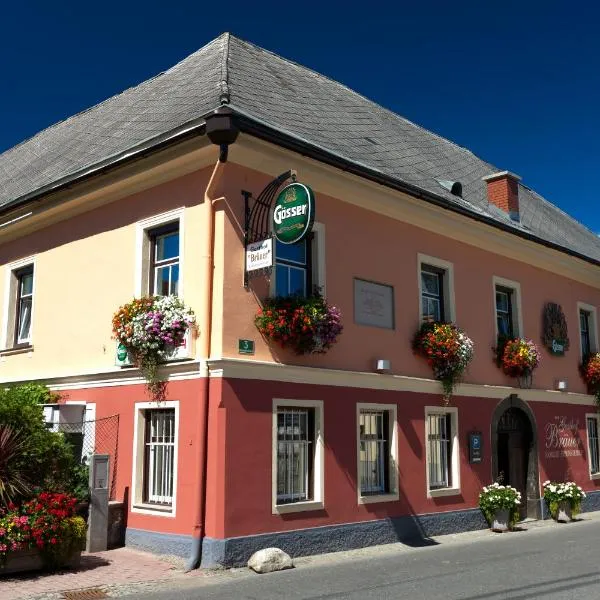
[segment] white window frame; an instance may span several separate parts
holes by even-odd
[[[358,504],[365,504],[395,501],[399,500],[398,438],[397,405],[393,404],[357,403],[356,407],[357,457],[357,498]],[[388,461],[389,465],[388,470],[389,492],[380,494],[375,494],[361,495],[361,488],[360,457],[360,415],[361,411],[384,411],[388,412]]]
[[[454,279],[454,264],[448,261],[420,253],[417,253],[418,303],[419,324],[423,323],[422,296],[423,291],[422,286],[421,273],[424,266],[430,266],[444,271],[443,278],[443,289],[444,311],[445,321],[455,323],[456,321],[456,309]]]
[[[588,473],[591,480],[600,480],[600,472],[596,473],[592,473],[591,468],[591,462],[590,458],[591,454],[591,448],[588,427],[588,419],[596,419],[597,430],[600,435],[600,414],[596,412],[597,413],[586,413],[585,418],[585,425],[587,445],[588,457],[587,464],[588,462]],[[600,439],[598,445],[598,450],[600,453]],[[600,462],[600,456],[599,459]]]
[[[515,338],[524,337],[523,318],[521,298],[521,287],[519,282],[507,279],[497,276],[492,276],[492,285],[493,295],[492,293],[495,338],[498,337],[497,314],[496,299],[496,290],[497,286],[511,289],[513,293],[511,299],[513,327]]]
[[[427,498],[458,495],[461,493],[460,482],[459,440],[458,429],[458,409],[455,407],[425,406],[425,456],[426,494]],[[436,414],[451,414],[451,420],[452,452],[450,463],[452,482],[452,487],[430,489],[429,476],[429,416]]]
[[[132,480],[131,512],[142,514],[157,515],[168,517],[176,517],[178,481],[178,452],[180,440],[179,431],[179,401],[164,401],[159,403],[155,402],[136,402],[134,408],[134,426]],[[144,468],[145,442],[145,410],[175,409],[175,439],[173,485],[173,498],[171,506],[163,506],[143,502]]]
[[[144,272],[145,266],[144,256],[147,245],[148,236],[150,231],[167,224],[178,222],[179,232],[179,269],[178,296],[183,299],[184,287],[184,234],[185,230],[184,225],[184,215],[185,213],[184,206],[176,209],[147,218],[136,223],[135,256],[134,283],[134,293],[135,297],[140,297],[148,294],[148,290],[144,288],[145,275]]]
[[[283,514],[308,511],[320,510],[324,509],[324,423],[323,400],[303,400],[274,398],[272,408],[272,514]],[[277,504],[277,415],[280,408],[314,408],[314,442],[313,481],[312,500],[285,504]]]
[[[595,306],[581,302],[577,302],[577,321],[579,336],[579,349],[580,359],[583,360],[582,349],[582,342],[580,320],[580,312],[583,311],[588,312],[590,316],[589,330],[590,338],[590,349],[592,353],[598,352],[597,310]]]
[[[5,270],[4,293],[4,302],[2,326],[2,333],[0,341],[2,350],[10,350],[15,349],[15,351],[26,350],[31,350],[33,346],[33,341],[36,295],[36,256],[30,256],[3,266]],[[28,342],[28,346],[14,346],[13,339],[15,334],[15,330],[8,332],[11,312],[16,316],[16,309],[17,291],[14,284],[17,272],[28,267],[32,267],[33,271],[32,297],[31,314],[31,323],[30,336]],[[18,322],[14,322],[14,329],[18,326]]]
[[[313,237],[311,244],[312,277],[312,281],[307,283],[307,288],[311,293],[314,286],[318,287],[322,296],[326,298],[326,274],[325,225],[319,222],[315,222],[312,229]],[[270,296],[276,295],[276,248],[277,246],[275,238],[273,238],[273,265],[272,274],[270,280]]]

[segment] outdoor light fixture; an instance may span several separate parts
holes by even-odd
[[[377,359],[376,361],[376,365],[375,370],[380,373],[384,373],[389,372],[391,368],[391,364],[390,360],[384,359]]]
[[[555,388],[560,391],[567,391],[568,387],[568,383],[566,379],[562,379],[560,380],[556,380],[555,383]]]

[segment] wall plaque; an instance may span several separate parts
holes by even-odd
[[[394,298],[393,287],[388,285],[376,283],[354,278],[354,319],[357,324],[390,329],[394,329]]]

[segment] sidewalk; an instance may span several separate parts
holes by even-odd
[[[225,570],[196,570],[189,573],[183,573],[185,560],[174,557],[159,556],[129,548],[121,548],[111,551],[83,555],[80,569],[76,571],[65,571],[55,574],[31,573],[0,579],[0,599],[5,600],[96,600],[123,596],[137,592],[202,586],[256,575],[244,568]],[[297,558],[293,560],[297,567],[325,565],[340,562],[374,558],[385,555],[421,551],[432,545],[449,545],[474,542],[492,537],[517,541],[519,537],[512,538],[515,533],[495,534],[486,529],[472,532],[442,536],[428,540],[429,544],[410,546],[400,543],[369,547],[355,550]],[[550,520],[542,521],[527,521],[520,524],[520,531],[532,531],[555,527],[571,527],[585,526],[585,521],[600,521],[600,512],[580,514],[580,521],[567,525],[557,524]]]

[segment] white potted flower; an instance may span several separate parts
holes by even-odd
[[[553,482],[548,480],[543,483],[543,496],[552,518],[559,522],[568,522],[581,511],[581,501],[587,496],[580,486],[573,482]]]
[[[519,509],[521,502],[521,494],[514,487],[502,485],[498,483],[494,483],[483,488],[479,496],[479,506],[491,529],[496,532],[503,532],[513,528],[519,517]]]

